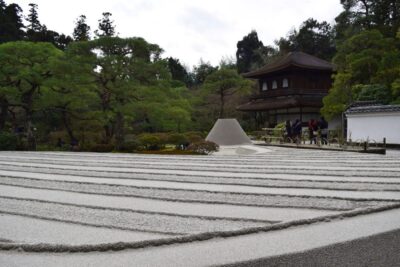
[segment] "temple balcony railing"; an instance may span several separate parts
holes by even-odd
[[[276,89],[271,89],[267,91],[263,92],[260,92],[251,96],[250,95],[250,99],[258,99],[269,98],[289,96],[301,96],[305,95],[312,96],[324,96],[328,94],[328,90],[324,89],[313,89],[287,88],[280,88]]]

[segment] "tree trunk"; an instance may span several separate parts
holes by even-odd
[[[9,104],[6,98],[0,98],[0,132],[4,130],[4,129],[8,114],[8,108]]]
[[[25,129],[27,140],[28,150],[36,150],[36,142],[33,130],[32,118],[33,116],[33,106],[32,108],[33,102],[33,96],[35,91],[37,87],[33,86],[32,87],[29,91],[25,92],[22,96],[22,101],[20,102],[24,103],[25,117]]]
[[[115,133],[116,141],[116,150],[121,150],[125,140],[124,139],[125,135],[124,134],[124,118],[122,113],[120,112],[119,111],[116,115]]]
[[[101,104],[102,110],[105,116],[107,113],[107,111],[110,111],[111,92],[109,89],[105,88],[108,81],[104,81],[106,82],[101,82],[103,89],[99,94],[101,100]],[[115,123],[110,120],[106,122],[107,123],[103,126],[105,137],[104,135],[103,143],[108,144],[110,143],[114,134],[113,132],[114,130],[114,124]]]
[[[8,109],[8,116],[10,120],[10,122],[12,126],[11,128],[15,131],[18,126],[16,115],[16,114],[12,109]]]
[[[71,142],[76,141],[78,141],[78,139],[76,139],[73,133],[73,132],[72,128],[68,119],[67,113],[64,109],[61,114],[62,116],[62,120],[65,128],[71,141]]]
[[[26,128],[27,143],[28,145],[27,149],[32,151],[36,150],[36,141],[33,130],[32,119],[32,111],[27,111],[26,118],[25,128]]]
[[[108,124],[103,126],[105,137],[104,135],[104,140],[102,141],[106,144],[109,144],[111,142],[113,135],[113,129],[112,129],[113,127],[110,121]]]
[[[367,30],[368,28],[370,31],[371,27],[370,12],[370,7],[366,0],[361,0],[361,2],[364,6],[365,10],[365,16]]]

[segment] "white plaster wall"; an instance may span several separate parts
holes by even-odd
[[[377,113],[355,114],[347,114],[347,119],[348,123],[347,136],[348,141],[350,138],[354,141],[364,140],[365,142],[368,138],[371,142],[373,140],[379,143],[383,143],[383,138],[386,137],[386,142],[390,144],[400,144],[400,112],[394,113]]]

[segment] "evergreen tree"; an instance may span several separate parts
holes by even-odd
[[[46,43],[41,43],[23,42],[10,42],[0,45],[0,97],[5,96],[10,105],[14,105],[18,107],[23,111],[22,116],[26,136],[28,144],[28,149],[35,151],[36,143],[33,126],[33,122],[37,109],[36,104],[38,99],[46,90],[46,86],[53,76],[54,60],[58,57],[62,55],[62,52],[55,48],[52,44]]]
[[[39,32],[42,30],[42,26],[39,21],[38,14],[38,10],[37,12],[38,7],[37,4],[31,3],[29,5],[30,7],[28,15],[26,18],[29,24],[27,25],[27,29],[34,32]]]
[[[73,37],[75,41],[86,41],[90,40],[90,27],[86,22],[86,17],[85,15],[81,15],[76,21],[75,23],[75,27],[73,33]]]
[[[108,36],[106,37],[111,37],[116,35],[114,21],[111,20],[111,18],[112,14],[109,12],[105,12],[101,15],[103,15],[103,18],[97,21],[99,22],[98,27],[99,28],[95,31],[95,35],[98,37],[103,37]]]
[[[40,23],[38,13],[37,11],[38,7],[36,4],[29,4],[30,8],[29,13],[26,19],[29,23],[27,27],[28,29],[26,33],[28,41],[39,42],[47,42],[51,43],[58,48],[64,50],[69,43],[72,42],[72,38],[63,34],[59,34],[58,32],[47,29],[46,25]]]
[[[205,81],[203,87],[209,94],[215,94],[218,98],[218,102],[219,107],[218,118],[224,118],[225,114],[225,108],[226,102],[228,97],[240,92],[243,93],[250,91],[251,85],[252,83],[244,78],[238,74],[236,70],[227,68],[222,68],[207,76]]]
[[[44,38],[45,33],[42,31],[47,31],[47,30],[46,26],[42,26],[40,22],[39,21],[38,14],[38,10],[37,12],[38,6],[32,3],[28,5],[30,6],[29,12],[26,18],[28,22],[26,34],[29,41],[37,42],[42,41],[44,41],[45,37]]]
[[[172,79],[178,81],[180,81],[185,84],[185,85],[190,87],[191,86],[193,82],[192,82],[191,78],[186,69],[179,61],[179,59],[175,59],[175,58],[170,57],[167,59],[168,67],[168,68],[171,74]]]
[[[395,37],[397,33],[400,28],[400,0],[383,0],[381,1],[372,1],[373,18],[372,21],[383,34],[391,37]]]
[[[52,43],[58,48],[62,50],[65,50],[67,47],[73,40],[70,36],[62,34],[60,35],[58,34]]]
[[[87,42],[75,43],[73,46],[80,51],[81,56],[93,60],[91,64],[94,68],[92,74],[95,81],[96,88],[96,92],[99,98],[99,105],[102,111],[102,120],[104,132],[103,142],[108,144],[115,138],[117,150],[121,149],[124,142],[127,119],[133,115],[136,102],[140,102],[146,97],[140,94],[147,94],[152,92],[148,87],[164,89],[163,82],[169,75],[167,71],[166,62],[159,57],[162,51],[158,45],[147,43],[143,38],[130,38],[124,39],[116,37],[103,37]],[[147,106],[155,110],[155,107],[146,103]],[[101,56],[97,56],[100,51]]]
[[[399,0],[341,0],[344,11],[336,17],[336,25],[335,27],[337,35],[337,39],[342,42],[353,35],[359,33],[364,30],[378,29],[385,37],[395,37],[400,25],[400,4]]]
[[[17,4],[6,5],[4,1],[0,0],[0,43],[12,41],[22,40],[24,36],[23,25],[21,16],[22,10]]]
[[[258,39],[258,33],[254,30],[242,39],[242,40],[237,43],[237,53],[236,51],[237,68],[239,73],[242,73],[250,71],[253,64],[262,60],[259,54],[255,52],[263,47],[263,43]]]
[[[400,75],[400,52],[398,48],[400,40],[384,37],[377,29],[369,31],[364,31],[349,38],[338,46],[338,52],[334,58],[334,62],[337,67],[337,72],[334,76],[334,83],[328,94],[323,100],[324,106],[321,111],[325,117],[331,118],[340,114],[345,110],[347,106],[355,101],[362,100],[375,100],[384,103],[395,101],[398,96],[396,92],[396,80]]]
[[[30,41],[37,42],[46,42],[51,43],[55,46],[60,49],[65,50],[65,49],[69,43],[73,41],[71,37],[63,34],[59,34],[58,32],[46,29],[48,28],[44,24],[39,32],[34,32],[30,30],[28,30],[28,34],[27,32],[29,42]]]
[[[283,54],[294,51],[301,51],[315,56],[327,60],[331,60],[335,53],[336,52],[334,36],[334,32],[332,28],[326,21],[320,22],[312,18],[310,18],[302,23],[298,31],[294,30],[289,34],[287,38],[283,38],[279,39],[276,43],[279,47],[280,53]]]
[[[200,63],[196,66],[194,66],[192,75],[193,77],[193,82],[195,86],[198,86],[203,84],[208,75],[212,74],[214,72],[219,68],[217,67],[212,66],[209,62],[205,62],[201,59],[200,58]]]

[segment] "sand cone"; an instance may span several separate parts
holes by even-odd
[[[211,141],[221,146],[247,145],[252,143],[250,139],[246,134],[236,119],[218,119],[211,130],[206,138],[206,141]]]

